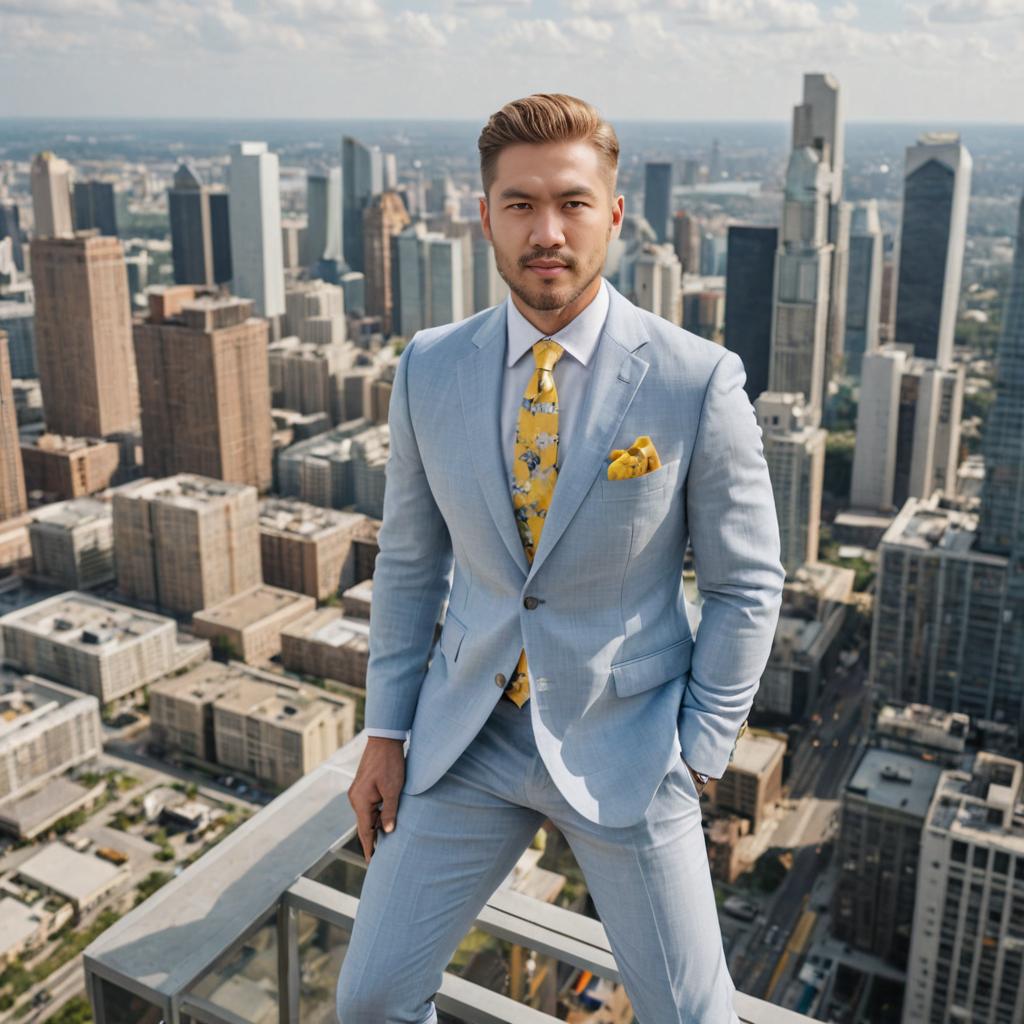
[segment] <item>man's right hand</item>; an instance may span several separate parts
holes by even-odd
[[[367,864],[372,857],[377,830],[382,827],[388,834],[395,828],[399,795],[404,784],[405,774],[404,744],[403,740],[370,736],[367,740],[355,777],[348,791],[349,801],[356,814],[358,834]]]

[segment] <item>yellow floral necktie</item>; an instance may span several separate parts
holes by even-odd
[[[558,430],[558,400],[552,369],[565,351],[559,343],[549,338],[542,338],[532,346],[536,367],[526,387],[519,407],[514,452],[512,497],[515,519],[528,561],[532,563],[548,510],[557,478]],[[523,649],[505,693],[520,708],[530,696],[526,653]]]

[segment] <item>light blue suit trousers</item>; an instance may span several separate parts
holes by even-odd
[[[576,857],[608,936],[626,990],[640,1024],[740,1024],[733,1006],[734,985],[726,964],[703,834],[697,786],[680,758],[665,777],[641,820],[624,828],[599,825],[577,812],[560,793],[536,748],[528,710],[500,697],[482,729],[446,774],[426,792],[401,794],[395,831],[380,835],[364,881],[358,915],[338,982],[337,1011],[340,1024],[435,1024],[437,1017],[432,998],[455,949],[490,896],[504,880],[547,817],[561,831]]]

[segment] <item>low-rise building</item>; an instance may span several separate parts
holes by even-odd
[[[282,664],[291,671],[313,677],[334,679],[354,686],[365,687],[369,650],[369,621],[346,616],[339,608],[323,608],[292,624],[281,633]]]
[[[260,532],[263,578],[266,583],[324,600],[354,582],[354,554],[352,550],[353,535],[366,518],[360,514],[333,510],[286,498],[267,498],[260,503]]]
[[[71,903],[79,915],[93,907],[128,878],[127,868],[116,866],[91,854],[82,854],[59,842],[52,842],[42,848],[40,852],[23,862],[17,870],[18,879],[46,895],[53,894]]]
[[[714,783],[712,796],[716,807],[732,811],[750,819],[754,833],[765,823],[773,807],[782,797],[782,769],[786,745],[783,740],[748,730],[737,741],[734,755],[723,777]]]
[[[178,666],[175,621],[160,615],[131,608],[81,592],[69,591],[5,615],[0,621],[5,663],[23,672],[39,674],[96,697],[102,705],[132,693]]]
[[[353,586],[342,591],[342,611],[347,617],[369,620],[370,618],[373,586],[372,579],[365,579]]]
[[[86,589],[114,580],[113,522],[111,504],[89,497],[84,497],[43,507],[33,512],[29,532],[32,550],[34,574],[44,581],[72,589]]]
[[[275,788],[286,788],[330,755],[355,733],[355,701],[269,673],[256,671],[236,662],[229,664],[209,663],[183,675],[164,680],[150,688],[150,709],[155,740],[167,751],[176,751],[247,775]]]
[[[281,652],[281,633],[285,627],[314,610],[316,602],[312,597],[264,584],[259,585],[195,614],[192,621],[192,629],[196,636],[210,640],[215,650],[220,644],[229,656],[240,659],[251,665],[261,665]]]
[[[116,483],[121,459],[121,450],[118,444],[108,440],[43,433],[31,443],[22,443],[21,450],[27,491],[41,491],[51,501],[66,500],[96,493]]]

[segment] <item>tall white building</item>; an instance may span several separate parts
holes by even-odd
[[[804,75],[802,103],[793,108],[792,148],[808,147],[819,152],[829,169],[828,225],[827,236],[832,249],[829,273],[829,289],[824,368],[824,380],[829,381],[836,375],[842,363],[847,305],[847,272],[851,219],[851,204],[843,202],[844,128],[843,113],[839,83],[832,74],[809,73]]]
[[[962,363],[944,370],[931,360],[912,358],[906,346],[885,346],[876,352],[866,354],[863,361],[851,488],[851,503],[855,508],[895,511],[910,497],[928,498],[935,489],[948,494],[955,492],[964,386],[964,368]]]
[[[903,209],[897,268],[895,342],[912,345],[915,356],[933,359],[942,367],[951,364],[956,317],[959,303],[973,160],[955,133],[926,133],[906,151]]]
[[[263,142],[240,142],[231,146],[229,213],[233,273],[232,290],[239,297],[251,299],[258,314],[271,319],[281,316],[285,311],[285,302],[278,158]]]
[[[883,240],[876,199],[870,199],[857,203],[854,207],[851,220],[847,274],[847,300],[844,350],[845,373],[859,378],[864,354],[878,350],[883,260]]]
[[[922,832],[913,925],[901,1024],[931,1024],[935,1021],[996,1022],[1008,1024],[1024,1020],[1024,811],[1024,763],[984,751],[977,754],[969,770],[945,770],[940,778]]]
[[[762,392],[755,402],[756,418],[762,432],[765,459],[769,469],[780,529],[781,557],[788,578],[792,578],[800,567],[818,560],[821,504],[827,431],[820,427],[800,393]]]
[[[342,260],[343,216],[342,207],[342,180],[340,167],[334,167],[316,172],[310,172],[307,177],[307,247],[309,264],[314,267],[321,261],[334,262],[339,268]]]
[[[636,258],[634,265],[634,290],[636,304],[677,325],[682,324],[682,266],[672,244],[648,245]]]
[[[775,267],[769,391],[801,394],[805,397],[807,421],[816,426],[821,421],[831,281],[832,244],[828,241],[831,179],[828,163],[819,150],[802,146],[792,151],[787,171],[782,224]]]
[[[31,184],[34,220],[34,238],[68,237],[73,234],[73,224],[71,206],[70,168],[67,162],[49,151],[38,153],[31,165]]]

